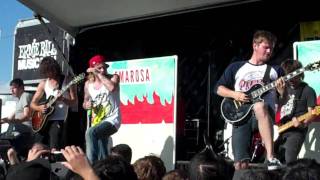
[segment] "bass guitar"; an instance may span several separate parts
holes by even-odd
[[[241,124],[251,112],[252,106],[253,108],[254,103],[259,102],[264,100],[261,97],[264,93],[276,87],[276,81],[274,81],[264,86],[260,85],[262,84],[257,84],[252,87],[246,92],[245,93],[249,97],[249,101],[247,102],[241,102],[231,98],[224,98],[222,102],[220,107],[221,113],[226,122],[236,125]],[[285,82],[301,74],[306,71],[312,71],[320,68],[320,61],[319,61],[312,63],[302,68],[296,70],[284,76],[283,78]]]
[[[34,132],[38,132],[43,129],[47,122],[47,119],[54,111],[55,110],[54,105],[56,101],[60,96],[51,96],[44,102],[39,104],[43,105],[45,104],[47,108],[47,110],[45,113],[38,111],[33,111],[31,119],[32,121],[32,129]],[[85,73],[82,73],[72,79],[66,86],[61,89],[60,94],[62,95],[67,89],[73,85],[78,83],[85,78]]]
[[[293,121],[290,121],[282,125],[278,126],[275,125],[274,128],[274,140],[276,140],[279,136],[279,135],[287,130],[292,127],[293,127]],[[316,106],[311,112],[308,112],[304,114],[297,117],[297,120],[300,122],[302,122],[306,120],[307,119],[308,119],[313,116],[317,116],[320,115],[320,106]]]

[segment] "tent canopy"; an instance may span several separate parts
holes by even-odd
[[[201,9],[213,8],[238,4],[252,2],[259,0],[196,0],[198,1],[190,0],[134,0],[136,1],[128,0],[120,0],[116,1],[112,0],[67,0],[69,1],[61,0],[18,0],[23,4],[35,12],[35,14],[42,16],[59,26],[74,36],[88,29],[115,24],[133,21],[170,15],[173,14],[184,13]]]

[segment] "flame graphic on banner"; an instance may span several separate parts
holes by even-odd
[[[169,104],[166,100],[164,105],[161,104],[160,98],[154,91],[153,93],[153,97],[154,103],[152,104],[148,103],[147,98],[148,97],[144,96],[142,101],[139,101],[137,97],[135,95],[134,100],[132,104],[129,100],[126,106],[122,103],[121,102],[120,109],[121,107],[122,124],[136,124],[140,123],[145,124],[151,124],[162,123],[163,120],[166,123],[173,123],[174,115],[174,99],[172,95],[172,100]]]

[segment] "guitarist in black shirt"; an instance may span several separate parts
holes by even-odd
[[[67,116],[68,111],[68,107],[77,104],[78,99],[77,96],[76,86],[74,85],[70,86],[62,95],[60,90],[66,86],[71,79],[67,76],[63,76],[60,66],[54,58],[47,56],[49,57],[44,57],[40,64],[39,69],[40,73],[44,79],[39,84],[31,102],[31,108],[41,117],[37,118],[41,121],[46,121],[46,122],[41,129],[37,135],[37,140],[45,144],[49,145],[51,149],[54,148],[59,149],[61,148],[63,123]],[[44,93],[47,101],[46,103],[39,103]],[[51,104],[49,102],[52,97],[56,99],[55,103]]]
[[[307,126],[315,117],[312,111],[316,105],[316,94],[314,89],[307,84],[308,83],[303,82],[304,73],[293,78],[286,83],[280,78],[277,82],[277,89],[279,93],[279,102],[278,102],[280,113],[280,123],[283,124],[289,121],[292,121],[294,127],[291,128],[280,134],[275,143],[275,151],[279,160],[284,163],[289,163],[296,160],[306,136],[307,130],[308,130]],[[302,65],[299,61],[295,60],[288,59],[281,64],[281,66],[285,72],[287,74],[296,70],[302,67]],[[301,122],[297,120],[297,117],[307,113],[312,114]]]

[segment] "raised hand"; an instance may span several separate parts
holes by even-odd
[[[67,161],[68,162],[62,162],[63,165],[69,169],[83,177],[85,179],[89,179],[94,180],[99,179],[95,174],[85,154],[81,148],[77,146],[71,145],[73,146],[66,146],[65,149],[61,149],[61,151]]]
[[[26,162],[31,161],[40,157],[43,155],[50,153],[50,150],[44,148],[43,146],[39,145],[35,145],[29,150],[27,160],[25,161],[28,161]]]

